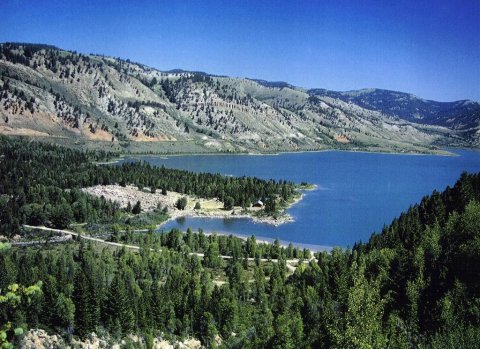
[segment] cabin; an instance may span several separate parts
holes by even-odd
[[[260,200],[257,201],[257,202],[253,204],[253,207],[260,207],[260,208],[264,206],[264,203]]]

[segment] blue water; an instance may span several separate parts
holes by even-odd
[[[122,161],[143,160],[155,165],[201,172],[210,172],[238,176],[248,175],[268,179],[286,179],[299,183],[304,181],[318,185],[318,190],[306,191],[304,199],[289,210],[295,221],[276,227],[265,224],[255,223],[247,219],[184,218],[169,222],[161,228],[166,230],[175,227],[184,230],[190,227],[194,230],[201,228],[208,232],[214,231],[218,232],[275,239],[300,245],[331,246],[351,246],[358,240],[366,241],[372,233],[381,231],[382,227],[435,189],[441,191],[455,183],[463,171],[480,172],[480,151],[454,151],[459,156],[405,155],[327,151],[329,152],[289,153],[277,155],[201,155],[162,157],[150,157],[128,158]]]

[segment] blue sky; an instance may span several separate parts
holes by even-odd
[[[316,87],[337,90],[347,90],[374,87],[410,92],[424,98],[446,101],[465,99],[480,100],[480,0],[424,1],[419,0],[347,1],[244,1],[240,0],[210,1],[121,1],[84,1],[0,0],[0,42],[16,41],[54,44],[59,47],[84,53],[97,53],[130,59],[164,70],[178,68],[231,76],[257,78],[275,81],[281,80],[307,88]]]

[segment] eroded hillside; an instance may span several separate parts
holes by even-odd
[[[359,100],[346,98],[344,94],[327,93],[323,90],[305,90],[291,85],[209,75],[204,73],[179,71],[164,72],[139,64],[115,58],[69,52],[45,45],[1,44],[0,52],[0,134],[21,135],[54,140],[59,143],[84,146],[105,145],[112,149],[148,152],[198,152],[308,150],[336,148],[415,152],[431,151],[437,146],[479,146],[478,118],[468,123],[468,127],[458,127],[459,123],[428,122],[432,116],[425,111],[425,118],[407,117],[404,108],[399,116],[379,102],[367,104]],[[452,119],[454,111],[442,111]],[[473,111],[478,103],[470,102]]]

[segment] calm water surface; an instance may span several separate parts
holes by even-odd
[[[265,179],[286,179],[299,183],[304,181],[318,185],[318,190],[307,191],[303,200],[288,211],[296,221],[277,227],[265,224],[254,223],[248,219],[183,218],[166,223],[161,229],[177,228],[185,230],[189,227],[195,230],[202,228],[206,231],[249,236],[253,234],[260,238],[275,239],[315,248],[321,246],[352,246],[357,240],[367,241],[372,232],[378,232],[409,206],[420,201],[422,197],[431,193],[435,189],[441,191],[448,186],[452,186],[463,171],[476,172],[480,171],[480,151],[455,151],[458,156],[400,155],[331,151],[327,152],[289,153],[276,155],[201,155],[162,157],[151,156],[126,158],[122,161],[146,160],[153,165],[202,172],[210,172],[236,176],[255,176]]]

